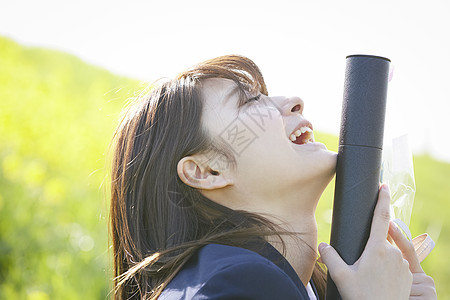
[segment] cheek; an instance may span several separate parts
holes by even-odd
[[[239,117],[253,130],[258,134],[261,133],[276,131],[278,133],[282,133],[282,131],[285,136],[284,130],[284,126],[283,119],[280,113],[277,109],[270,106],[267,106],[255,104],[244,111],[246,112],[241,113]]]
[[[217,134],[233,152],[237,156],[245,155],[244,152],[249,152],[258,154],[260,150],[277,147],[287,141],[286,134],[284,129],[283,120],[271,111],[266,111],[264,115],[262,110],[251,109],[240,113],[238,117],[230,120],[229,123],[223,125],[221,131],[217,131]]]
[[[284,176],[287,170],[292,167],[293,153],[286,139],[282,139],[266,131],[266,132],[257,137],[237,158],[237,170],[241,175],[255,179],[258,178],[262,180],[269,178]]]

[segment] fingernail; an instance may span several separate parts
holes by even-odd
[[[387,192],[389,193],[389,186],[388,185],[384,183],[382,186],[382,189]]]
[[[320,253],[324,248],[328,246],[328,244],[323,242],[319,244],[318,249]]]
[[[399,227],[398,226],[394,221],[390,221],[390,222],[392,225],[390,226],[392,226],[394,230],[399,231]]]

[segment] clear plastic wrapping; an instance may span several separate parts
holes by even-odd
[[[404,225],[409,226],[414,200],[416,189],[414,173],[412,153],[409,144],[407,135],[403,135],[392,140],[392,147],[388,146],[383,153],[383,161],[381,175],[381,182],[388,184],[391,194],[391,217],[398,224],[399,219]],[[404,231],[403,226],[399,225]],[[409,234],[409,238],[411,239],[411,235]]]
[[[391,197],[391,203],[390,210],[391,218],[412,242],[414,246],[420,262],[431,252],[435,244],[429,235],[425,233],[420,235],[413,239],[410,232],[409,227],[416,189],[414,176],[414,172],[412,152],[410,148],[407,135],[403,135],[392,140],[392,146],[387,146],[383,153],[383,161],[381,171],[381,175],[380,182],[387,183],[390,189]]]

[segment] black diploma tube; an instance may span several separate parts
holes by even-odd
[[[346,57],[346,68],[342,114],[336,172],[336,180],[330,244],[334,247],[345,262],[350,265],[356,262],[363,252],[369,236],[374,209],[377,201],[380,177],[387,90],[390,60],[382,57],[366,55],[351,55]],[[328,273],[328,278],[326,300],[342,299]]]

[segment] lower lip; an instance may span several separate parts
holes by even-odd
[[[300,145],[292,143],[295,145],[300,147],[315,148],[320,148],[327,149],[325,145],[323,143],[317,142],[314,142],[310,143],[302,144]]]

